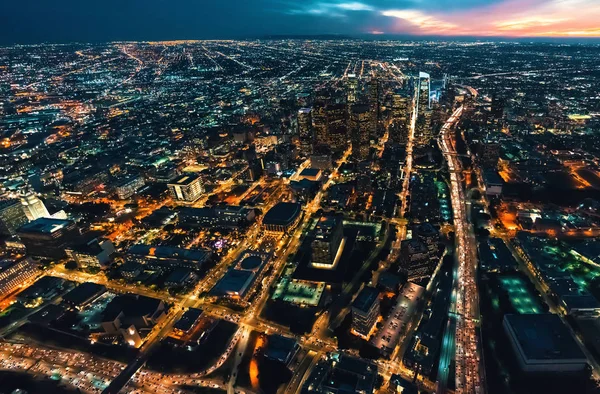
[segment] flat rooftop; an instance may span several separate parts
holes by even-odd
[[[182,331],[186,332],[193,328],[193,327],[201,316],[203,312],[201,309],[193,308],[189,308],[183,315],[175,324],[173,327]]]
[[[202,249],[186,249],[168,246],[154,246],[142,244],[136,244],[129,249],[128,253],[135,255],[147,256],[156,258],[175,259],[198,261],[203,262],[209,257],[210,251]]]
[[[312,168],[305,168],[300,174],[300,176],[307,177],[314,177],[318,176],[321,172],[321,170],[320,169]]]
[[[316,238],[323,239],[327,240],[337,226],[342,225],[342,218],[338,216],[322,216],[317,222],[314,229]]]
[[[51,234],[62,229],[67,227],[74,223],[69,220],[58,219],[52,218],[39,218],[26,224],[19,229],[20,232],[29,232],[38,233]]]
[[[301,209],[301,205],[297,203],[284,202],[280,202],[271,208],[264,216],[263,220],[263,224],[278,225],[286,226],[290,224],[300,215]]]
[[[379,295],[379,291],[372,287],[364,287],[357,296],[351,306],[363,312],[368,312],[375,301]]]
[[[413,312],[417,300],[423,292],[424,288],[408,281],[403,288],[401,294],[397,297],[397,302],[383,326],[370,341],[375,347],[386,353],[391,353],[398,343],[401,333],[405,325],[409,320]]]
[[[249,286],[255,275],[254,272],[244,270],[230,269],[225,274],[216,284],[211,291],[212,294],[217,295],[236,295],[242,297]]]
[[[523,314],[517,315],[509,314],[504,317],[505,323],[508,327],[510,334],[516,341],[522,355],[528,360],[537,360],[541,361],[558,360],[586,360],[585,356],[572,336],[568,328],[557,315],[549,313],[547,314]]]
[[[192,183],[199,178],[198,177],[198,176],[191,174],[184,174],[177,177],[168,183],[170,185],[188,185]]]
[[[63,298],[64,301],[70,304],[75,305],[79,305],[83,304],[100,295],[106,291],[106,288],[102,285],[90,282],[86,282],[79,285],[75,288],[67,293]]]

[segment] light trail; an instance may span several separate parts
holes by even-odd
[[[454,217],[456,252],[456,257],[458,262],[454,303],[450,306],[456,311],[455,350],[455,364],[456,394],[472,393],[477,394],[484,392],[482,379],[478,341],[477,325],[479,320],[478,297],[476,281],[477,260],[475,254],[473,229],[466,212],[465,197],[462,181],[460,177],[462,173],[461,164],[457,157],[452,141],[451,131],[462,114],[464,107],[460,106],[453,113],[443,126],[440,132],[439,144],[447,163],[450,175],[451,199]]]

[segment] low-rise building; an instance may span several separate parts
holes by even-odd
[[[281,235],[294,229],[300,220],[302,211],[301,204],[285,202],[280,202],[271,208],[264,216],[262,220],[262,224],[265,231],[274,235]]]
[[[36,265],[28,259],[21,259],[16,261],[8,260],[0,261],[0,297],[6,296],[21,287],[26,283],[36,277],[39,271]]]
[[[184,226],[204,228],[216,228],[237,229],[246,227],[255,220],[255,210],[239,206],[225,205],[227,206],[219,206],[199,208],[194,208],[188,207],[182,208],[179,212],[179,224]]]
[[[581,371],[587,367],[587,359],[567,327],[557,315],[548,313],[549,314],[525,314],[515,315],[509,314],[504,316],[503,326],[511,345],[521,371],[527,373],[557,373]]]
[[[115,192],[118,198],[123,200],[128,199],[134,195],[136,191],[143,187],[145,184],[144,178],[138,175],[136,176],[132,176],[122,180],[116,184],[115,188]]]
[[[168,182],[168,187],[174,200],[185,203],[193,203],[200,197],[203,192],[203,188],[199,177],[192,174],[184,174]]]
[[[16,234],[18,229],[29,221],[27,217],[20,201],[16,199],[0,200],[0,235],[12,235]]]

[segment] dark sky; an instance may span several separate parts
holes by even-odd
[[[74,42],[89,42],[119,40],[157,40],[225,38],[249,38],[267,35],[322,34],[383,34],[493,36],[539,36],[600,37],[600,0],[323,0],[37,0],[0,0],[0,43]]]

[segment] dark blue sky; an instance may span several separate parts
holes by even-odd
[[[600,0],[323,0],[38,0],[0,0],[0,42],[4,44],[17,43],[130,40],[155,40],[258,37],[266,35],[315,34],[409,34],[413,35],[550,36],[600,36],[597,22],[600,15]],[[576,11],[586,7],[585,16]]]

